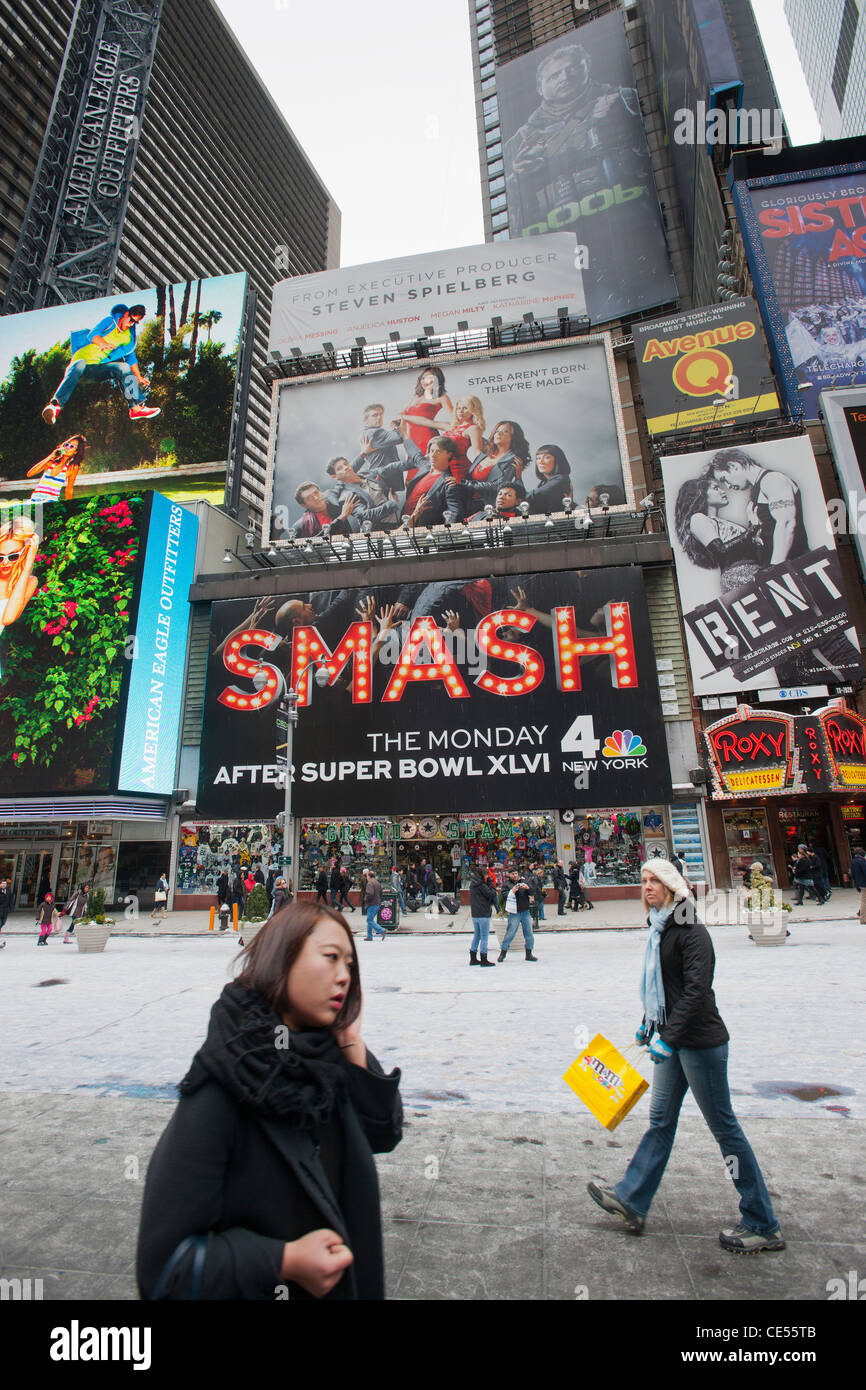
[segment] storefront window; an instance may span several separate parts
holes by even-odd
[[[279,869],[278,860],[282,853],[282,836],[272,823],[219,824],[209,823],[182,823],[175,891],[182,894],[215,894],[218,878],[224,869],[231,877],[236,870],[261,869],[266,876],[270,868]]]
[[[841,806],[841,814],[849,850],[852,855],[857,851],[866,851],[866,806]]]
[[[301,828],[299,874],[299,889],[304,890],[315,889],[317,875],[322,869],[329,871],[332,859],[338,858],[341,865],[347,868],[354,881],[354,887],[359,890],[362,869],[372,870],[385,887],[390,887],[391,855],[393,843],[393,826],[389,820],[351,821],[303,820]]]
[[[836,861],[826,805],[779,805],[778,816],[785,844],[785,857],[789,868],[797,854],[798,844],[803,843],[824,853],[831,883],[838,883]]]
[[[646,831],[650,842],[660,850],[667,843],[658,833],[659,829],[664,833],[664,819],[661,810],[637,808],[628,809],[616,808],[581,813],[574,823],[574,859],[579,865],[583,860],[585,876],[589,882],[604,886],[632,886],[640,884],[642,866],[648,854],[644,842]],[[648,826],[643,823],[648,815],[651,820]]]
[[[762,808],[750,809],[743,808],[723,812],[726,840],[732,883],[738,886],[745,881],[745,876],[754,861],[760,860],[768,877],[775,879],[766,813]]]

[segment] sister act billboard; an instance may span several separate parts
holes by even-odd
[[[301,815],[358,816],[513,810],[528,806],[567,807],[665,802],[671,797],[670,773],[642,575],[629,568],[313,592],[299,597],[224,601],[214,605],[197,800],[198,812],[215,819],[237,816],[272,817],[283,806],[286,748],[284,693],[290,680],[299,695],[294,745],[293,810]],[[328,680],[323,689],[312,677],[317,666]]]

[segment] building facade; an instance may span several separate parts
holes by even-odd
[[[860,0],[826,0],[817,8],[806,0],[785,0],[784,11],[821,127],[822,138],[832,140],[854,137],[866,133],[866,25]]]
[[[270,397],[265,376],[271,288],[287,274],[321,270],[339,263],[340,212],[212,0],[165,0],[161,9],[154,57],[122,227],[119,231],[114,282],[76,298],[247,270],[256,295],[245,445],[240,476],[229,476],[226,493],[244,519],[260,522],[264,491]],[[5,197],[0,204],[0,285],[5,291],[31,196],[40,151],[48,130],[55,90],[74,22],[98,7],[97,0],[53,0],[47,4],[5,5],[0,94],[6,138],[1,166]],[[41,306],[32,299],[37,287],[18,284],[5,312]]]

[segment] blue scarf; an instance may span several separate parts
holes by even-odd
[[[660,938],[670,916],[671,908],[661,909],[653,907],[649,910],[650,930],[646,948],[641,985],[641,992],[647,1031],[652,1031],[651,1025],[657,1028],[665,1022],[665,999],[660,956]]]

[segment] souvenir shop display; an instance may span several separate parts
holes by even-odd
[[[640,883],[641,869],[646,857],[646,849],[643,841],[645,812],[639,809],[602,810],[592,813],[577,813],[573,826],[576,863],[583,860],[585,877],[590,880],[593,870],[595,885],[636,885]]]
[[[260,870],[266,875],[271,867],[279,870],[282,853],[282,835],[273,824],[218,824],[209,823],[182,823],[181,830],[176,881],[176,891],[180,894],[216,894],[218,880],[223,870],[233,877],[235,873]]]

